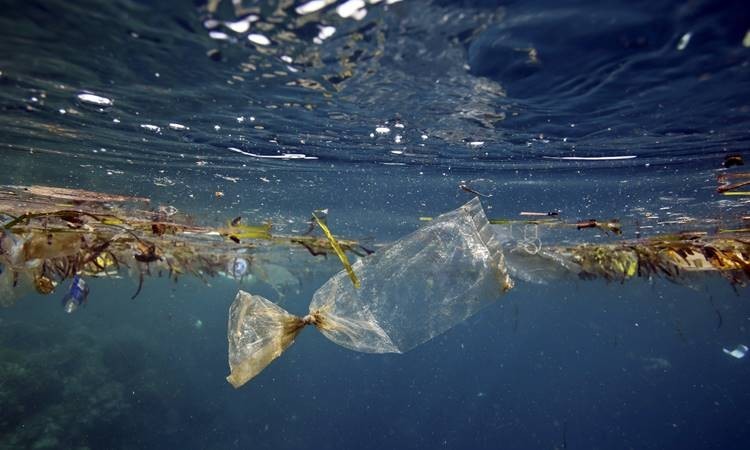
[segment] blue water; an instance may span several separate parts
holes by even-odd
[[[742,2],[419,1],[367,4],[364,19],[342,18],[333,4],[317,13],[298,15],[295,2],[245,0],[239,17],[227,0],[212,14],[201,1],[48,1],[0,2],[0,185],[45,184],[143,196],[173,206],[207,224],[218,224],[242,214],[250,223],[270,220],[283,232],[303,231],[312,209],[329,208],[329,223],[336,233],[376,243],[390,242],[419,227],[421,216],[436,216],[471,199],[461,183],[488,196],[481,199],[489,217],[517,217],[520,211],[560,211],[565,220],[621,218],[626,238],[635,238],[635,223],[652,233],[710,229],[735,223],[749,211],[746,199],[716,195],[716,176],[727,154],[748,155],[750,110],[750,8]],[[543,286],[519,281],[515,289],[475,317],[405,355],[367,355],[337,347],[313,329],[304,330],[293,347],[247,385],[236,391],[227,383],[226,312],[239,287],[277,299],[270,286],[217,278],[209,281],[149,279],[135,301],[136,280],[90,280],[89,306],[69,316],[59,308],[60,291],[48,297],[29,294],[0,313],[0,448],[136,449],[314,448],[641,449],[746,449],[750,444],[749,363],[721,351],[749,341],[750,291],[715,277],[688,288],[661,280],[612,283],[567,279]],[[281,302],[291,312],[304,315],[311,295],[340,266],[313,258],[289,264],[301,286]],[[543,243],[618,239],[587,231],[542,237]],[[249,31],[239,33],[222,24],[245,18],[256,14]],[[114,101],[101,108],[78,100],[87,91]],[[251,44],[247,33],[263,34],[271,45]],[[574,160],[558,158],[626,156],[618,160]],[[316,43],[323,27],[335,27],[335,33]],[[315,274],[304,275],[304,264],[317,264]]]

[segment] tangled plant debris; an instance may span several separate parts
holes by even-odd
[[[204,280],[220,274],[243,277],[250,269],[264,274],[262,254],[276,247],[304,249],[312,255],[345,254],[365,255],[372,252],[354,240],[336,239],[326,227],[326,237],[311,233],[300,235],[273,235],[271,224],[245,225],[239,217],[220,227],[198,226],[171,207],[152,207],[148,199],[98,193],[88,191],[40,186],[8,186],[0,189],[0,301],[5,305],[11,304],[24,287],[32,287],[42,294],[52,294],[64,280],[72,279],[78,287],[85,277],[113,277],[128,274],[140,281],[133,298],[141,292],[145,277],[164,276],[174,280],[183,275],[191,275]],[[66,310],[73,311],[85,298],[83,288],[71,290],[65,302]]]

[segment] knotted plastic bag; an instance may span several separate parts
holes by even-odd
[[[355,288],[346,272],[339,272],[315,292],[307,316],[300,318],[289,313],[263,297],[240,291],[230,308],[228,329],[230,374],[226,379],[235,387],[239,387],[254,377],[291,345],[299,332],[307,325],[314,325],[329,339],[340,345],[356,351],[372,353],[402,353],[446,331],[490,304],[513,286],[507,274],[500,245],[493,233],[477,198],[457,209],[440,216],[422,228],[367,257],[359,260],[352,266],[361,283],[361,288]]]

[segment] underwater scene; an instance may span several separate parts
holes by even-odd
[[[0,449],[750,449],[750,49],[750,5],[740,0],[640,1],[512,0],[0,0]]]

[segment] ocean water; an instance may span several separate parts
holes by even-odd
[[[422,220],[456,208],[478,193],[489,218],[517,218],[522,211],[556,211],[566,221],[621,219],[622,237],[587,229],[562,233],[536,228],[543,247],[578,242],[608,242],[676,231],[714,231],[748,216],[747,197],[717,195],[717,176],[727,155],[748,155],[750,132],[750,8],[742,1],[402,1],[398,2],[190,1],[0,1],[0,185],[47,185],[150,197],[154,204],[171,205],[203,224],[218,225],[240,215],[249,222],[271,221],[280,232],[303,232],[312,211],[327,208],[333,232],[378,246],[417,230]],[[295,314],[304,314],[313,292],[341,268],[333,257],[287,261],[295,281],[282,295],[266,283],[224,279],[147,279],[136,300],[137,279],[92,279],[88,306],[68,316],[60,307],[61,290],[49,296],[28,294],[0,312],[0,449],[304,449],[668,449],[742,449],[750,447],[750,360],[730,358],[722,349],[750,343],[750,291],[716,276],[686,286],[655,278],[613,282],[566,277],[543,285],[521,281],[493,306],[404,355],[370,355],[339,348],[313,329],[304,330],[291,348],[250,383],[236,390],[227,383],[227,309],[240,288],[272,298]]]

